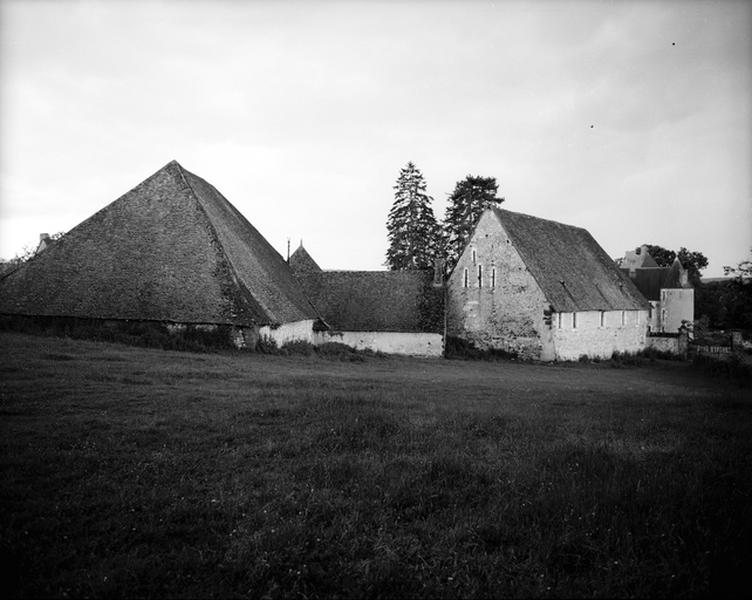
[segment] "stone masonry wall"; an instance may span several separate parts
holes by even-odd
[[[661,331],[674,333],[679,331],[683,321],[693,322],[694,318],[694,289],[661,289],[660,322]]]
[[[375,352],[379,352],[426,357],[441,357],[443,352],[442,334],[414,332],[416,333],[398,332],[370,331],[363,332],[357,331],[325,331],[315,333],[315,341],[316,345],[331,342],[336,342],[344,344],[359,350],[371,350]]]
[[[448,334],[468,340],[481,349],[498,349],[516,353],[523,358],[550,360],[554,358],[550,327],[546,321],[546,301],[540,288],[525,266],[499,222],[491,213],[487,212],[483,215],[469,244],[461,256],[448,281]],[[481,266],[481,281],[479,285],[478,270]],[[464,280],[467,269],[467,288]]]
[[[288,342],[295,341],[305,341],[310,343],[314,343],[313,320],[304,320],[295,322],[282,324],[275,328],[264,326],[259,329],[259,337],[271,339],[275,341],[278,346],[281,346]]]
[[[615,351],[634,353],[645,348],[647,331],[648,311],[618,311],[582,311],[576,313],[576,328],[573,324],[573,313],[555,313],[552,320],[553,330],[553,342],[556,360],[576,360],[583,355],[593,358],[610,358]]]

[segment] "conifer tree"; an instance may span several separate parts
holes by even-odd
[[[496,197],[498,186],[495,177],[487,177],[467,175],[463,180],[457,182],[454,190],[448,200],[443,226],[446,243],[446,255],[448,269],[453,268],[457,261],[484,210],[502,203],[505,199]]]
[[[426,194],[426,184],[421,172],[411,161],[401,170],[395,186],[395,199],[388,216],[387,225],[389,245],[386,255],[386,264],[390,270],[402,270],[431,268],[440,248],[441,242],[441,229],[436,220],[431,205],[433,198]]]

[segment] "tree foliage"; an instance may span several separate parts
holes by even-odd
[[[386,265],[392,270],[424,269],[433,267],[434,259],[439,256],[441,249],[441,229],[437,222],[431,205],[433,198],[426,193],[426,184],[422,173],[411,161],[401,170],[395,186],[395,199],[388,216],[387,225],[389,245],[386,255]]]
[[[454,190],[450,196],[443,225],[448,267],[451,269],[456,263],[476,225],[481,215],[487,208],[501,204],[505,199],[497,197],[498,185],[494,177],[487,177],[468,175],[462,180],[457,182]]]
[[[14,257],[7,261],[0,263],[0,274],[3,274],[15,269],[15,268],[28,261],[37,255],[37,251],[39,244],[35,246],[25,245],[21,252],[16,254]],[[59,240],[66,232],[60,231],[48,237],[48,239],[53,242]]]

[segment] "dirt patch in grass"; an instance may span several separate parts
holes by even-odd
[[[752,534],[752,405],[743,390],[678,363],[657,363],[632,369],[372,357],[359,362],[321,360],[315,356],[271,356],[231,353],[202,354],[133,348],[106,343],[0,334],[3,362],[0,383],[1,466],[0,557],[12,575],[2,584],[9,596],[197,596],[308,597],[693,596],[741,593],[752,554],[748,542]]]

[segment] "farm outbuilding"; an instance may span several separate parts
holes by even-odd
[[[443,351],[443,291],[440,278],[438,286],[434,285],[434,270],[384,271],[352,271],[322,270],[302,245],[290,256],[290,266],[306,294],[330,328],[317,334],[317,343],[336,341],[359,349],[420,356],[441,356]]]
[[[254,345],[260,334],[275,338],[280,343],[292,338],[313,340],[313,327],[319,316],[296,282],[285,260],[229,201],[210,184],[172,161],[146,180],[65,234],[55,243],[0,279],[0,314],[23,317],[54,317],[109,321],[143,321],[169,324],[173,329],[188,325],[205,327],[229,326],[237,345]]]
[[[450,334],[467,340],[479,348],[503,350],[521,357],[542,360],[573,360],[583,356],[609,358],[613,352],[635,352],[645,347],[648,303],[633,284],[585,229],[515,212],[494,208],[485,211],[448,280],[448,325]]]

